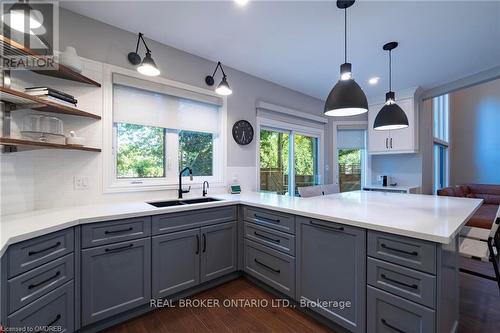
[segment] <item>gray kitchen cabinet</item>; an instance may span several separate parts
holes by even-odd
[[[82,250],[81,264],[82,268],[81,272],[82,304],[81,310],[82,314],[82,327],[149,302],[151,295],[151,238],[142,239],[112,244]]]
[[[12,331],[27,332],[57,332],[70,333],[74,331],[74,285],[72,280],[64,285],[56,289],[10,315],[7,321],[7,325]]]
[[[428,308],[375,288],[368,286],[367,289],[367,333],[392,333],[396,332],[413,333],[432,333],[436,332],[435,325],[435,311]]]
[[[334,322],[353,332],[360,333],[365,333],[366,251],[366,231],[362,229],[324,221],[301,217],[296,217],[298,231],[296,253],[297,268],[296,272],[297,298],[301,305],[308,307]]]
[[[227,274],[237,270],[237,221],[232,221],[234,222],[223,223],[215,225],[200,228],[201,238],[201,283]]]
[[[197,285],[200,281],[200,229],[197,228],[189,230],[183,231],[152,237],[152,291],[153,297],[157,298],[164,297]]]

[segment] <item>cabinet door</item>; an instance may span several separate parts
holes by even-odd
[[[300,303],[307,306],[329,319],[353,332],[360,333],[365,332],[366,249],[365,241],[366,237],[365,230],[324,221],[304,218],[299,218],[299,229],[297,255],[297,295]]]
[[[384,104],[379,104],[375,105],[370,105],[368,115],[368,147],[369,153],[385,152],[389,150],[389,143],[390,131],[376,130],[375,131],[373,127],[375,119],[378,113]]]
[[[82,324],[87,325],[146,303],[151,299],[151,242],[149,238],[112,244],[84,250],[82,252],[82,270],[81,274],[82,294]]]
[[[202,247],[201,260],[201,281],[204,282],[227,274],[236,271],[237,267],[237,221],[225,223],[201,228]]]
[[[164,297],[194,286],[198,284],[200,280],[200,229],[196,228],[194,229],[157,236],[152,238],[152,291],[153,297],[158,298]]]
[[[391,151],[395,151],[410,152],[416,150],[415,144],[415,140],[414,136],[415,130],[414,118],[413,103],[412,99],[403,99],[397,101],[398,105],[401,107],[408,117],[409,125],[407,128],[395,130],[390,130],[390,137],[389,146]]]

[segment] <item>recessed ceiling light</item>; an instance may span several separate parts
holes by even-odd
[[[248,5],[246,4],[250,1],[248,0],[234,0],[237,5],[242,6]]]
[[[373,77],[369,79],[368,82],[368,83],[372,85],[376,85],[379,81],[380,78],[378,77]]]

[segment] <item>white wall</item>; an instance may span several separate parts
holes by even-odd
[[[460,90],[450,94],[450,184],[477,183],[500,184],[500,79],[487,82]]]
[[[119,194],[103,194],[102,189],[102,164],[103,154],[73,151],[39,150],[12,154],[0,155],[1,199],[1,214],[5,215],[35,209],[123,200],[149,200],[176,196],[176,191],[156,191]],[[237,120],[246,119],[255,126],[256,118],[255,104],[258,99],[317,115],[322,115],[323,101],[230,68],[225,68],[233,93],[228,99],[227,158],[227,178],[230,182],[235,175],[246,190],[255,189],[256,148],[255,141],[246,146],[238,146],[231,137],[231,125]],[[99,63],[107,63],[130,69],[134,67],[127,62],[127,54],[135,48],[137,35],[91,19],[66,10],[60,9],[60,47],[75,46],[80,56],[94,60],[87,63],[83,73],[99,81]],[[148,45],[152,50],[153,56],[164,78],[208,89],[204,82],[204,77],[212,72],[218,59],[211,61],[153,41],[148,41]],[[24,85],[47,84],[76,95],[79,100],[79,107],[102,116],[102,89],[85,86],[67,81],[40,76],[30,73],[22,73],[16,76],[15,84]],[[102,127],[100,122],[69,116],[60,116],[65,122],[65,133],[74,128],[88,138],[90,144],[100,147],[102,143]],[[73,185],[74,176],[89,176],[90,184],[89,190],[74,190]],[[325,147],[325,161],[329,161],[329,146],[327,141]],[[193,195],[200,195],[201,189],[192,189]],[[19,123],[22,118],[22,113],[18,113],[15,122]]]

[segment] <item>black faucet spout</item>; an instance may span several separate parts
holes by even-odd
[[[179,185],[178,194],[178,198],[181,199],[183,198],[183,193],[188,193],[190,190],[191,186],[186,190],[185,191],[182,187],[182,176],[184,172],[188,170],[189,172],[190,179],[192,182],[193,178],[192,169],[189,167],[184,167],[179,173]]]

